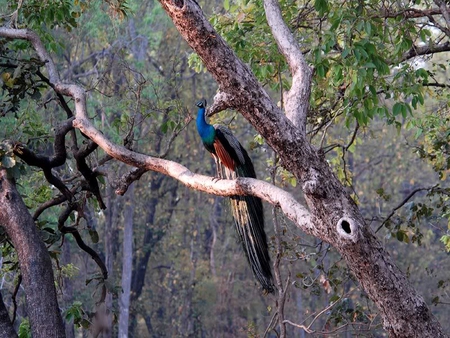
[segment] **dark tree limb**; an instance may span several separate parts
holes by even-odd
[[[72,212],[77,209],[78,205],[76,204],[72,204],[67,207],[60,215],[58,219],[58,228],[62,234],[71,234],[76,241],[78,246],[84,251],[89,254],[99,267],[101,269],[103,277],[106,280],[108,277],[108,272],[106,267],[104,263],[98,254],[84,242],[77,228],[65,226],[64,224]]]
[[[52,172],[52,168],[60,166],[65,163],[67,156],[65,141],[65,137],[68,132],[73,129],[72,125],[74,118],[70,118],[63,122],[57,129],[55,134],[54,149],[54,155],[50,157],[35,154],[32,150],[28,149],[25,145],[18,143],[14,144],[14,154],[26,162],[28,165],[40,167],[43,171],[47,181],[59,189],[62,194],[70,201],[72,200],[73,196],[70,191],[59,178],[56,177]]]
[[[120,177],[115,183],[116,185],[115,189],[115,194],[123,196],[126,192],[127,191],[129,186],[135,181],[140,179],[144,173],[146,173],[148,170],[144,168],[133,168],[128,172]]]
[[[90,187],[91,191],[97,199],[98,202],[101,209],[106,209],[106,206],[103,201],[102,198],[96,175],[86,163],[86,157],[90,155],[94,151],[98,148],[97,144],[90,140],[88,140],[84,147],[74,152],[74,156],[77,164],[77,168],[86,180]]]
[[[64,195],[59,195],[57,196],[51,200],[45,202],[38,207],[35,211],[33,215],[33,220],[37,220],[42,213],[43,212],[47,209],[54,206],[59,205],[66,201],[67,201],[67,197]],[[90,191],[90,187],[85,181],[81,181],[70,190],[71,195],[75,195],[78,190],[85,191]]]
[[[399,17],[408,18],[418,18],[427,17],[431,15],[442,15],[441,9],[437,8],[426,9],[422,10],[414,8],[409,8],[393,12],[386,8],[382,8],[381,12],[372,15],[371,18],[395,18]]]
[[[450,42],[446,42],[444,43],[435,45],[419,46],[414,45],[408,52],[404,53],[402,57],[399,61],[399,62],[403,62],[417,56],[429,55],[443,52],[447,52],[450,51]]]
[[[56,94],[62,107],[66,113],[67,114],[67,118],[71,119],[74,115],[72,111],[68,105],[63,95],[55,91]],[[46,77],[39,71],[36,73],[41,79],[42,80],[54,90],[55,88],[54,86],[47,77]]]

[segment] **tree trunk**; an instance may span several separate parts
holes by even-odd
[[[34,223],[33,219],[23,201],[12,179],[8,178],[6,170],[0,169],[0,222],[11,240],[17,252],[26,298],[26,306],[33,337],[38,338],[65,337],[65,330],[58,305],[51,260],[47,250]]]
[[[108,276],[109,280],[114,280],[113,277],[114,273],[113,268],[113,264],[115,256],[114,251],[114,242],[116,222],[118,211],[120,207],[119,203],[115,197],[114,191],[109,183],[107,186],[107,192],[106,194],[107,198],[106,202],[107,206],[105,224],[104,240],[105,262],[106,267],[108,272]],[[112,309],[113,305],[112,294],[108,292],[105,300],[105,304],[107,309]],[[111,321],[108,323],[110,330],[106,334],[112,336],[112,331],[113,327],[112,322],[112,315],[107,318]]]
[[[119,298],[120,313],[119,316],[119,331],[118,338],[124,338],[128,337],[128,330],[130,302],[130,295],[132,271],[133,253],[133,220],[135,203],[134,202],[134,184],[130,186],[128,193],[128,199],[124,211],[124,233],[123,238],[122,283],[121,282],[122,292]]]

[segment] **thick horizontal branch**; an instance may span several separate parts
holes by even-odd
[[[179,163],[163,159],[157,158],[134,152],[122,146],[114,144],[101,133],[91,124],[89,120],[82,118],[77,118],[74,122],[74,126],[79,129],[93,140],[101,148],[109,155],[122,162],[132,166],[162,173],[176,179],[188,187],[197,190],[221,196],[246,195],[254,195],[276,206],[280,207],[287,217],[297,224],[303,231],[312,234],[313,228],[308,210],[297,201],[294,198],[291,194],[277,187],[265,182],[249,178],[240,178],[236,180],[217,180],[211,177],[193,173],[187,168]]]

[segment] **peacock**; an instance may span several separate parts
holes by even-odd
[[[230,198],[232,213],[239,240],[242,244],[243,249],[255,277],[259,282],[265,292],[270,293],[274,292],[266,234],[264,228],[264,219],[262,202],[260,198],[252,196],[232,196]],[[222,125],[211,125],[206,122],[206,100],[202,100],[197,103],[198,111],[196,122],[198,132],[205,147],[212,155],[216,163],[217,175],[218,178],[236,179],[238,177],[247,177],[256,178],[255,170],[252,162],[247,152],[228,128]]]

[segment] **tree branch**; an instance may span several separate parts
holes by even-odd
[[[414,45],[408,52],[404,53],[402,57],[399,61],[399,62],[403,62],[417,56],[427,55],[432,54],[450,51],[450,42],[447,42],[437,45],[417,46]]]
[[[37,35],[33,32],[25,29],[11,29],[0,27],[0,36],[29,40],[38,54],[41,60],[46,63],[49,75],[49,80],[53,83],[55,91],[73,98],[75,105],[75,118],[73,125],[86,135],[109,155],[117,160],[135,167],[156,171],[175,178],[188,187],[197,190],[221,196],[244,195],[254,195],[274,205],[279,206],[286,216],[305,232],[317,236],[321,236],[313,225],[308,210],[302,205],[289,193],[268,183],[250,178],[239,178],[235,181],[227,180],[216,181],[206,176],[195,174],[185,167],[178,163],[163,159],[151,157],[146,155],[131,151],[122,146],[114,144],[90,122],[86,108],[86,93],[80,86],[69,84],[63,84],[60,79],[54,63]],[[248,74],[254,80],[258,90],[260,87],[247,66],[238,60],[220,36],[207,35],[214,32],[208,21],[202,16],[206,31],[197,33],[207,34],[205,43],[212,45],[208,52],[214,54],[214,45],[219,44],[232,54],[236,71],[241,71]],[[186,1],[181,11],[194,11],[200,13],[200,9],[195,2]],[[272,106],[274,110],[279,110],[271,101],[266,92],[257,94],[265,97],[258,97]],[[220,78],[225,77],[230,81],[230,74],[224,69],[216,71],[216,75]],[[244,102],[239,104],[248,107],[248,97]],[[240,77],[236,73],[236,82]],[[228,98],[233,101],[234,96]]]
[[[309,102],[311,87],[312,70],[307,64],[298,44],[294,36],[282,18],[282,14],[277,0],[264,0],[264,5],[267,21],[271,29],[272,33],[281,52],[284,56],[289,66],[292,77],[292,84],[290,90],[284,94],[284,104],[286,115],[292,122],[295,126],[301,130],[302,135],[306,135],[306,118],[309,107]]]
[[[60,215],[58,219],[58,228],[62,234],[66,234],[70,233],[76,241],[79,248],[88,253],[91,257],[97,264],[101,270],[104,279],[106,280],[108,277],[108,272],[106,267],[104,263],[100,257],[93,249],[86,245],[76,227],[69,227],[64,225],[64,224],[70,215],[72,211],[77,210],[78,204],[72,204],[67,207]]]
[[[385,224],[389,221],[396,211],[406,204],[416,193],[423,191],[428,191],[433,189],[437,187],[437,185],[435,185],[431,187],[426,187],[418,188],[414,190],[401,202],[395,207],[393,208],[391,212],[385,219],[375,232],[377,233]]]
[[[427,17],[431,15],[438,15],[442,14],[440,9],[438,8],[433,8],[429,9],[421,10],[414,8],[409,8],[402,10],[394,12],[392,12],[385,8],[383,8],[380,15],[380,13],[374,14],[370,17],[375,18],[395,18],[401,16],[407,18],[416,18]]]

